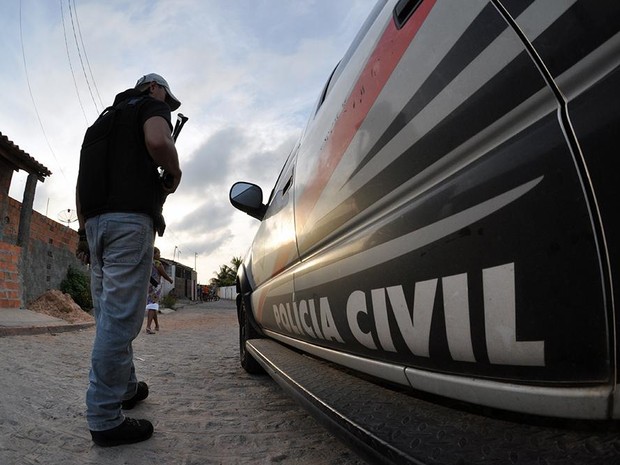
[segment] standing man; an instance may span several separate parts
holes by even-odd
[[[180,107],[180,102],[172,93],[166,80],[158,74],[147,74],[137,81],[136,86],[117,95],[114,102],[86,132],[82,146],[76,194],[80,240],[76,254],[83,262],[91,264],[91,286],[96,324],[96,333],[93,346],[88,390],[86,396],[87,420],[93,441],[100,446],[113,446],[143,441],[151,437],[154,426],[147,420],[136,420],[124,416],[123,412],[148,396],[148,385],[137,381],[133,361],[132,342],[139,334],[144,318],[147,290],[152,263],[155,232],[162,236],[165,228],[162,211],[166,196],[176,191],[181,178],[178,156],[172,136],[171,112]],[[161,180],[157,167],[162,167],[167,174],[165,184]]]

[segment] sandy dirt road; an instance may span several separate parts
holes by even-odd
[[[37,464],[129,464],[134,465],[175,464],[262,464],[361,465],[365,463],[329,433],[290,398],[267,376],[249,376],[238,364],[238,337],[234,304],[228,300],[186,306],[173,313],[159,315],[161,330],[157,335],[146,335],[143,331],[134,343],[135,362],[138,376],[150,385],[150,396],[128,414],[133,417],[150,419],[156,428],[151,440],[136,444],[111,448],[100,448],[92,443],[84,415],[84,401],[94,329],[55,334],[0,337],[0,465]]]

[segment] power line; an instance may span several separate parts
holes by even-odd
[[[80,40],[88,68],[92,81],[94,87],[101,106],[103,108],[105,107],[100,96],[94,77],[89,61],[81,32],[81,29],[77,12],[77,9],[75,4],[75,0],[73,0],[73,10],[75,13],[75,17],[78,30],[78,35],[79,33]]]
[[[27,84],[32,103],[40,126],[45,140],[56,162],[63,177],[67,181],[66,177],[51,145],[46,133],[35,101],[30,82],[29,77],[26,58],[23,38],[22,15],[22,0],[20,0],[19,17],[19,21],[20,41],[23,61]]]
[[[77,82],[75,76],[74,70],[72,64],[67,38],[64,16],[63,0],[60,0],[61,15],[62,21],[64,38],[65,42],[65,46],[70,69],[72,76],[78,100],[87,126],[89,126],[89,122],[79,93]]]
[[[93,102],[95,106],[97,113],[100,113],[100,110],[95,100],[85,68],[77,37],[76,31],[71,4],[71,0],[68,0],[69,9],[71,20],[72,28],[77,50],[81,65],[87,85],[90,94]]]

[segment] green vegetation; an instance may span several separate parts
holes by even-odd
[[[232,266],[225,265],[221,265],[219,272],[215,273],[217,277],[210,279],[210,284],[218,287],[222,287],[231,286],[235,285],[236,279],[236,274],[240,265],[241,265],[243,261],[241,257],[233,257],[230,262]]]
[[[165,308],[169,308],[173,309],[174,305],[175,305],[177,300],[175,296],[170,294],[168,294],[161,299],[161,306]]]
[[[69,267],[66,278],[60,283],[60,290],[64,293],[68,293],[78,306],[79,305],[84,311],[88,311],[93,308],[92,298],[90,290],[90,281],[89,276],[84,273],[80,270],[70,266]]]

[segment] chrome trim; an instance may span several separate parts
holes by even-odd
[[[468,377],[435,373],[374,360],[317,346],[303,341],[297,340],[269,330],[265,330],[266,335],[280,342],[321,358],[375,377],[423,391],[484,406],[522,413],[552,417],[596,420],[615,418],[620,418],[620,408],[616,405],[610,405],[613,392],[609,385],[590,387],[544,387],[478,379]],[[614,412],[608,411],[614,406]]]
[[[285,344],[321,358],[355,370],[392,382],[407,386],[411,386],[405,374],[405,367],[360,357],[351,354],[339,352],[334,350],[317,346],[303,341],[297,340],[269,330],[264,330],[266,335]]]
[[[619,419],[620,417],[620,397],[618,394],[618,384],[616,384],[615,388],[612,392],[612,407],[611,418],[615,419]]]
[[[610,397],[612,393],[611,387],[607,385],[591,387],[547,387],[523,385],[442,374],[424,371],[412,368],[406,368],[406,374],[413,388],[432,393],[481,405],[524,413],[546,416],[579,419],[605,419],[609,418]]]

